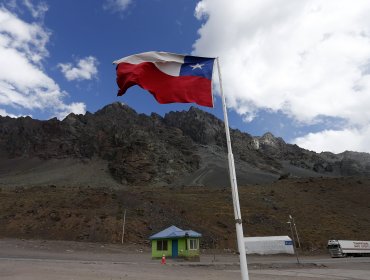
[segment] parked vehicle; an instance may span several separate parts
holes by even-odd
[[[338,257],[359,256],[370,256],[370,241],[363,241],[343,240],[329,240],[328,243],[327,247],[332,258],[333,257]]]

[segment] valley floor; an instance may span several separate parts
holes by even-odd
[[[62,280],[66,279],[83,280],[144,279],[177,279],[181,280],[190,279],[214,279],[219,280],[240,279],[240,274],[237,255],[228,253],[219,253],[215,255],[206,252],[202,254],[200,262],[195,263],[167,260],[167,265],[161,265],[159,260],[151,260],[149,248],[131,244],[127,245],[79,242],[31,240],[0,239],[0,279],[7,280],[34,280],[39,279]],[[281,280],[298,279],[302,280],[317,279],[370,279],[370,258],[355,258],[333,259],[326,255],[319,256],[307,256],[301,257],[301,265],[297,266],[295,256],[248,256],[249,270],[250,279],[260,280],[267,279]]]

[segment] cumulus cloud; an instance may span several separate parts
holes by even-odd
[[[60,104],[60,109],[57,115],[55,116],[59,119],[64,119],[67,115],[71,113],[80,114],[84,114],[86,111],[86,107],[84,103],[76,102],[74,102],[70,104]]]
[[[295,144],[308,149],[313,150],[318,152],[329,151],[336,153],[342,152],[346,150],[368,152],[370,153],[370,148],[368,144],[370,137],[370,129],[369,125],[359,129],[330,130],[325,130],[321,132],[315,133],[310,133],[306,136],[295,139]]]
[[[30,111],[35,110],[48,111],[52,111],[52,116],[60,116],[70,110],[76,113],[85,113],[85,106],[83,103],[73,104],[65,104],[63,99],[69,95],[66,92],[62,91],[57,83],[44,72],[42,65],[43,59],[49,55],[46,46],[51,34],[43,28],[42,25],[34,23],[28,23],[17,17],[17,15],[11,12],[4,7],[0,7],[0,105],[0,109],[4,110],[1,106],[13,107],[15,111],[26,109]]]
[[[127,7],[131,4],[132,0],[106,0],[103,6],[103,7],[105,10],[109,10],[113,12],[122,12],[127,9]]]
[[[201,0],[196,7],[195,16],[205,22],[199,30],[199,38],[194,44],[194,54],[220,57],[224,89],[227,95],[229,106],[250,121],[262,109],[283,113],[302,124],[310,124],[319,122],[326,117],[343,119],[346,125],[343,129],[343,136],[347,130],[352,132],[354,137],[360,135],[350,127],[357,127],[361,132],[370,127],[370,32],[370,1],[362,0],[357,1],[339,0],[335,1],[305,0],[300,1],[278,0],[251,0],[247,1],[239,0],[230,1],[226,4],[221,0]],[[320,150],[318,138],[328,136],[328,130],[305,138],[316,142],[315,149]],[[358,147],[359,151],[366,147]]]
[[[74,66],[70,63],[62,63],[58,64],[58,66],[66,78],[66,79],[70,81],[75,80],[90,80],[96,77],[98,72],[97,68],[98,62],[98,61],[95,57],[91,56],[90,56],[83,59],[81,59],[77,62],[77,66]]]

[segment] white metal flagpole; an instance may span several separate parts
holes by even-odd
[[[234,161],[231,144],[227,112],[225,97],[223,92],[222,83],[221,73],[220,68],[219,59],[217,56],[217,64],[221,96],[224,116],[225,129],[226,135],[228,154],[229,171],[230,177],[231,186],[233,202],[234,213],[236,226],[236,231],[237,239],[240,261],[240,265],[242,280],[249,280],[247,263],[243,231],[241,214],[239,200],[235,168]]]

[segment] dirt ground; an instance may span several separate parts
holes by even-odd
[[[41,279],[60,280],[98,280],[110,280],[127,279],[131,280],[148,279],[173,279],[180,280],[201,279],[207,280],[215,279],[220,280],[241,279],[237,255],[225,252],[219,252],[215,254],[208,252],[203,252],[200,262],[187,262],[168,259],[166,265],[161,265],[159,260],[151,260],[149,248],[142,248],[137,245],[117,245],[97,243],[56,241],[32,240],[0,239],[0,280],[37,280]],[[297,265],[295,256],[248,256],[249,278],[255,280],[269,279],[280,280],[298,279],[302,280],[317,279],[370,279],[370,258],[358,258],[332,259],[328,255],[323,256],[305,256],[300,258],[301,265]]]

